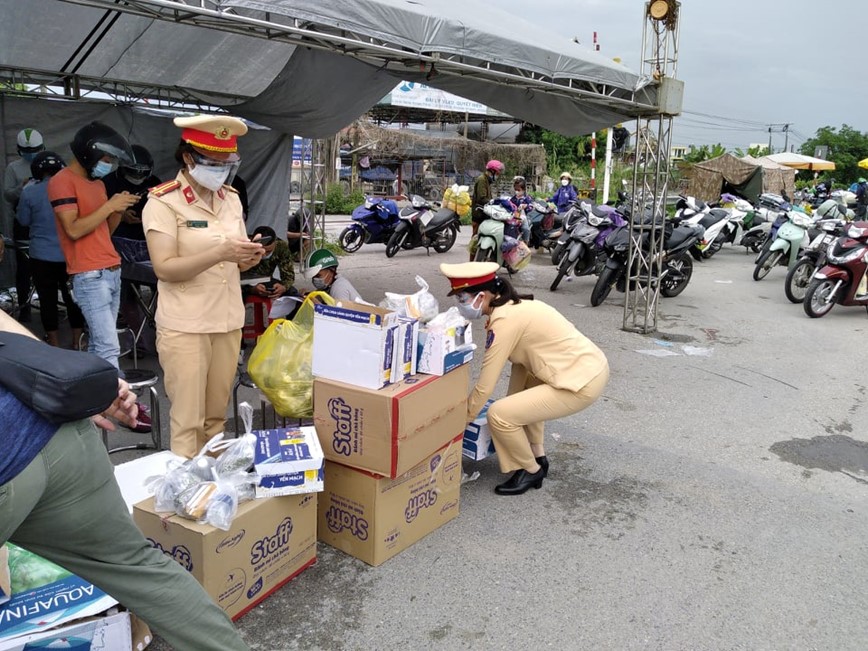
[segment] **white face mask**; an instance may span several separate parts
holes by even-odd
[[[315,289],[322,291],[323,290],[327,290],[328,286],[327,282],[323,279],[315,276],[312,280],[312,283]]]
[[[564,186],[570,185],[569,184],[569,180],[567,179],[562,179],[561,181],[561,185]]]
[[[462,317],[469,320],[475,320],[481,318],[483,315],[482,305],[484,300],[484,294],[480,292],[468,300],[464,301],[464,297],[469,295],[465,294],[459,295],[459,303],[457,308]],[[478,302],[478,307],[474,305]]]
[[[188,168],[188,172],[193,180],[202,186],[212,191],[216,191],[220,189],[228,178],[231,171],[231,166],[214,166],[196,165],[192,168]]]

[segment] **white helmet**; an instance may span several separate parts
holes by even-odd
[[[17,146],[20,152],[22,150],[28,153],[34,153],[44,149],[44,143],[42,135],[34,129],[30,128],[25,128],[20,131],[17,136]]]

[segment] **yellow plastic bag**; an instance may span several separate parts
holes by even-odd
[[[285,417],[300,418],[310,418],[313,414],[312,391],[313,387],[312,358],[314,304],[318,302],[334,306],[335,302],[326,292],[311,292],[306,297],[293,320],[276,319],[260,337],[248,361],[248,372],[252,380],[273,405],[275,412]]]

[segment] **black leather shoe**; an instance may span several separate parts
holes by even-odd
[[[516,471],[509,480],[495,487],[495,493],[499,495],[519,495],[524,493],[532,487],[536,489],[541,488],[544,477],[544,471],[541,467],[536,473],[529,473],[523,469]]]
[[[536,462],[541,466],[543,473],[543,478],[547,477],[548,472],[549,468],[549,462],[546,456],[535,457]]]

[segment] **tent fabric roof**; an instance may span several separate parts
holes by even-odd
[[[818,171],[823,170],[834,170],[836,166],[834,162],[805,155],[792,152],[782,152],[762,157],[771,161],[793,169],[801,169]]]
[[[121,83],[182,89],[204,101],[286,133],[318,137],[334,134],[376,103],[401,80],[417,81],[472,99],[520,118],[570,135],[583,134],[636,116],[653,114],[657,88],[649,80],[591,50],[477,0],[269,0],[202,0],[185,4],[180,0],[130,0],[119,4],[109,0],[0,0],[0,67],[80,76],[85,88],[89,80],[113,80]]]
[[[692,165],[689,194],[706,201],[718,200],[725,183],[749,199],[755,199],[760,192],[772,192],[780,194],[784,190],[791,198],[794,193],[794,184],[795,170],[779,166],[775,168],[767,167],[758,159],[744,160],[751,157],[738,158],[730,154],[726,154]]]
[[[739,159],[753,165],[757,165],[770,170],[790,170],[793,169],[770,160],[766,157],[756,158],[747,154]]]

